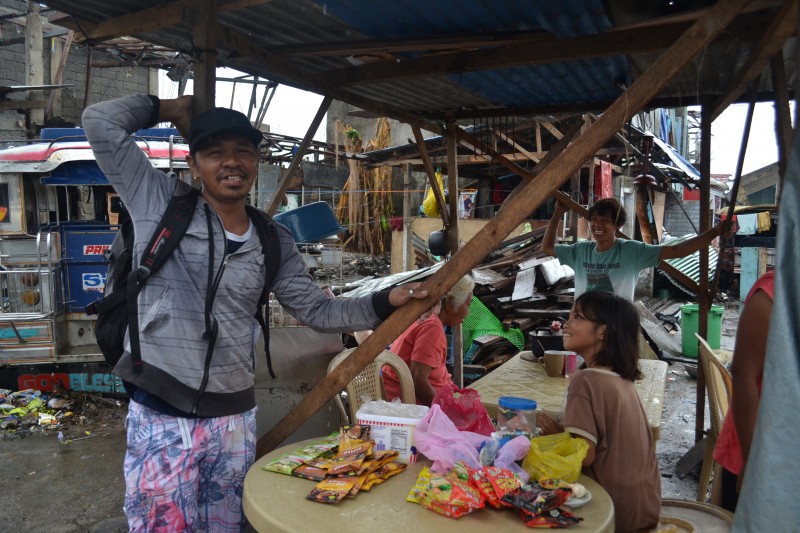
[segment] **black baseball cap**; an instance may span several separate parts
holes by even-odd
[[[189,143],[190,153],[194,154],[201,145],[212,136],[223,134],[239,134],[251,141],[255,146],[259,145],[263,139],[262,133],[252,125],[247,117],[240,112],[226,108],[214,108],[198,114],[192,121],[192,128]]]

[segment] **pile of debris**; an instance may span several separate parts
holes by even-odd
[[[45,393],[39,390],[29,389],[18,391],[0,389],[0,438],[24,437],[31,434],[44,433],[57,433],[61,441],[67,435],[66,440],[70,441],[70,435],[75,433],[75,439],[88,437],[100,428],[120,429],[124,424],[126,402],[81,392],[69,392],[58,388],[51,393]],[[84,436],[78,438],[79,433]]]
[[[340,280],[344,283],[366,277],[379,277],[387,275],[390,271],[391,259],[389,253],[372,256],[372,255],[345,252],[342,257],[341,265],[321,265],[315,268],[310,268],[310,271],[315,280],[322,282],[337,282]]]

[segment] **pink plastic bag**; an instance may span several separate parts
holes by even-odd
[[[528,453],[530,446],[530,440],[524,436],[518,436],[511,440],[501,447],[494,463],[494,465],[514,472],[525,483],[529,482],[530,475],[516,462],[525,458]]]
[[[420,452],[433,462],[431,469],[436,472],[445,473],[449,471],[457,461],[465,461],[471,468],[480,469],[481,465],[479,458],[478,450],[486,439],[484,435],[463,431],[459,431],[453,423],[442,411],[439,405],[433,405],[427,414],[414,429],[414,445]]]
[[[462,431],[468,431],[489,436],[495,429],[486,409],[482,404],[479,393],[473,389],[459,389],[453,383],[439,389],[431,405],[439,405],[444,413],[450,418],[458,429]]]

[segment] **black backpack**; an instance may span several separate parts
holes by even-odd
[[[138,269],[132,270],[134,231],[132,220],[124,216],[118,232],[108,252],[109,265],[103,297],[86,307],[87,314],[98,316],[95,328],[97,343],[107,363],[115,367],[124,352],[124,338],[126,331],[130,330],[131,355],[134,369],[141,372],[142,364],[139,337],[138,312],[138,295],[148,278],[160,268],[175,249],[188,228],[196,207],[199,191],[179,181],[162,218],[147,247]],[[268,302],[269,288],[277,273],[280,263],[281,249],[276,227],[267,214],[247,205],[246,210],[256,228],[265,257],[266,275],[265,287],[260,297],[255,317],[263,331],[266,355],[270,377],[275,378],[269,350],[269,332],[263,313],[263,308]]]

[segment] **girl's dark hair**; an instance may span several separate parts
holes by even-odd
[[[634,305],[629,301],[612,293],[598,292],[585,292],[575,302],[575,306],[579,307],[585,318],[597,324],[605,325],[605,334],[600,351],[595,354],[594,361],[598,364],[609,366],[623,378],[633,381],[643,377],[638,367],[639,353],[639,315]]]
[[[627,214],[623,206],[614,198],[604,198],[594,203],[588,210],[588,216],[590,219],[592,215],[604,216],[610,218],[614,223],[615,227],[621,227],[627,222]]]

